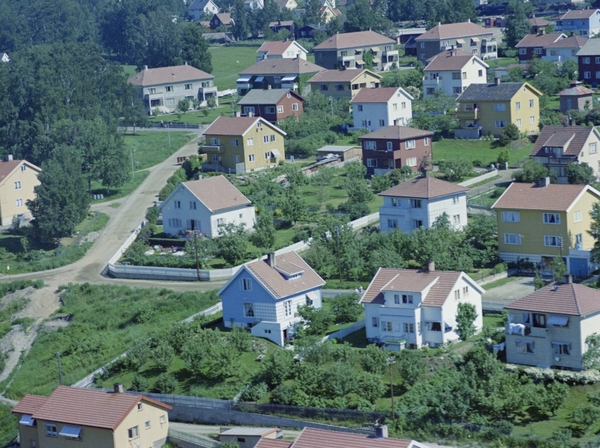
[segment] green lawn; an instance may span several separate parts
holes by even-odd
[[[484,206],[490,208],[495,202],[506,189],[503,187],[497,187],[496,188],[494,184],[490,184],[488,191],[476,197],[468,200],[469,204],[476,205]]]
[[[256,59],[258,46],[254,47],[248,47],[225,46],[221,47],[209,47],[212,54],[213,68],[212,74],[215,76],[215,84],[219,90],[233,89],[236,88],[236,81],[240,72],[255,63]]]
[[[127,155],[131,158],[127,161],[131,166],[131,159],[132,157],[135,171],[142,170],[158,164],[162,162],[167,158],[193,139],[196,135],[192,133],[184,131],[172,131],[168,132],[148,131],[141,131],[134,134],[125,134],[124,141]]]
[[[219,100],[219,106],[213,109],[202,108],[201,110],[185,112],[185,114],[177,114],[159,115],[151,117],[149,121],[156,122],[162,122],[194,124],[202,125],[203,124],[210,124],[219,116],[233,116],[232,105],[232,97],[224,97]],[[209,112],[206,115],[204,112],[205,110]]]
[[[527,140],[521,140],[512,142],[510,146],[493,148],[494,141],[488,140],[467,140],[443,139],[433,143],[433,161],[436,163],[443,159],[447,160],[454,159],[465,159],[473,162],[477,161],[481,162],[482,166],[487,166],[491,163],[496,163],[498,156],[501,151],[508,151],[509,155],[509,165],[513,166],[518,163],[524,161],[529,154],[533,145]]]
[[[131,177],[121,187],[115,188],[107,188],[102,186],[100,182],[92,182],[92,194],[100,194],[105,195],[103,199],[92,200],[92,203],[97,203],[109,201],[127,196],[139,187],[139,186],[146,178],[150,173],[145,170],[134,172],[133,180]]]
[[[485,62],[491,67],[489,68],[505,67],[512,64],[517,64],[518,62],[518,58],[514,57],[516,58],[506,58],[488,59],[487,58]]]

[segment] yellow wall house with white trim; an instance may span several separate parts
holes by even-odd
[[[12,160],[12,156],[9,156],[9,160],[0,162],[0,213],[1,225],[6,226],[10,225],[15,217],[20,218],[30,218],[31,214],[26,205],[27,201],[35,198],[34,187],[40,184],[38,176],[42,169],[25,160]]]
[[[60,386],[48,397],[27,394],[11,411],[19,417],[19,433],[21,446],[28,447],[56,448],[70,446],[75,442],[79,448],[122,448],[143,447],[160,448],[166,443],[168,432],[168,412],[171,406],[144,396],[123,393],[122,385],[116,383],[114,391],[92,390]]]
[[[542,178],[537,184],[529,183],[512,183],[491,208],[496,211],[498,227],[498,242],[500,258],[507,262],[516,262],[520,259],[541,265],[541,271],[549,271],[552,261],[557,257],[563,258],[570,274],[577,276],[585,276],[592,270],[589,260],[594,243],[594,239],[588,232],[591,222],[590,212],[594,203],[600,201],[600,192],[588,185],[550,184],[548,178]]]
[[[206,167],[221,172],[241,174],[274,167],[285,160],[284,140],[286,133],[281,129],[260,117],[225,117],[221,116],[216,119],[203,134],[205,138],[205,143],[201,148],[201,152],[207,155]]]
[[[456,112],[456,117],[460,123],[460,128],[455,131],[455,138],[478,138],[484,135],[490,135],[499,136],[506,125],[515,124],[521,133],[529,135],[539,133],[538,123],[540,118],[539,109],[539,99],[543,94],[527,82],[519,83],[502,83],[497,79],[494,84],[471,84],[457,99],[459,106]]]

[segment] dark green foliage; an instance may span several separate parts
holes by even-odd
[[[284,382],[289,376],[291,374],[292,362],[292,353],[288,350],[277,350],[269,352],[262,362],[261,376],[268,385],[272,387],[278,386]]]
[[[281,210],[284,217],[289,221],[295,225],[300,220],[304,218],[308,210],[307,204],[304,198],[298,189],[291,184],[285,191],[285,194],[281,203]]]
[[[214,381],[222,381],[240,374],[240,361],[239,357],[240,353],[232,341],[222,336],[221,332],[205,329],[201,329],[194,338],[189,340],[183,347],[181,356],[186,364],[186,368],[196,376],[205,378]]]
[[[506,19],[506,26],[504,32],[506,44],[510,48],[514,48],[525,35],[529,34],[532,25],[528,21],[528,14],[532,8],[528,4],[517,1],[512,1],[508,4]]]
[[[155,391],[162,394],[170,394],[174,393],[177,388],[178,383],[175,377],[171,374],[165,372],[159,375],[156,380],[154,387]]]
[[[371,180],[371,187],[374,193],[379,193],[388,189],[391,188],[392,184],[390,176],[384,175],[374,175]]]
[[[251,234],[250,239],[254,245],[263,249],[268,252],[272,249],[275,243],[275,227],[273,221],[273,214],[269,210],[261,209],[258,214],[257,221],[255,228],[255,232]]]
[[[249,387],[242,393],[241,398],[242,401],[249,401],[254,402],[258,401],[265,396],[268,391],[268,387],[266,383],[260,382]]]
[[[386,371],[387,367],[387,361],[390,355],[390,353],[384,349],[380,348],[373,344],[369,344],[366,348],[362,353],[361,359],[361,363],[366,372],[378,375],[382,375]]]
[[[318,309],[308,305],[304,305],[299,307],[298,308],[298,313],[302,318],[306,326],[305,330],[307,335],[324,335],[331,324],[334,323],[334,316],[327,310],[323,308]]]
[[[159,369],[166,372],[172,363],[174,359],[175,355],[175,351],[172,346],[165,342],[161,342],[151,351],[151,358]]]
[[[16,416],[11,413],[12,406],[5,404],[0,404],[0,423],[3,429],[0,433],[0,446],[7,446],[18,434],[18,420]]]
[[[514,180],[517,182],[529,183],[534,182],[538,182],[541,177],[550,177],[552,183],[556,180],[556,174],[554,171],[547,168],[542,164],[532,159],[527,159],[524,164],[521,170],[518,171],[513,174]]]
[[[335,323],[355,322],[362,313],[363,309],[360,303],[360,298],[357,293],[349,293],[347,294],[341,294],[329,300],[333,314]]]
[[[445,175],[445,180],[452,182],[459,182],[471,173],[473,169],[473,165],[469,160],[463,159],[454,159],[452,160],[441,160],[439,163],[439,172]]]
[[[410,350],[402,350],[397,357],[396,365],[396,369],[403,379],[403,384],[410,386],[415,385],[424,375],[426,367],[426,363],[422,352]]]
[[[459,336],[461,340],[465,340],[469,338],[475,334],[476,329],[474,325],[474,322],[477,317],[476,309],[475,306],[469,303],[459,303],[458,308],[456,319],[456,332]]]
[[[500,146],[505,146],[509,145],[511,141],[514,141],[519,139],[521,135],[517,126],[512,123],[510,123],[504,127],[499,138],[498,142]]]
[[[143,392],[147,391],[148,387],[148,380],[144,377],[139,374],[134,377],[130,390],[139,392]]]
[[[593,168],[588,164],[584,162],[577,163],[567,162],[566,173],[569,184],[585,184],[592,185],[596,183],[597,179],[594,173]]]
[[[220,237],[218,241],[219,251],[223,259],[232,266],[235,266],[245,258],[247,253],[247,247],[249,239],[245,229],[245,224],[237,225],[233,223],[227,223],[219,227],[219,233]]]
[[[593,424],[600,419],[600,408],[592,406],[579,405],[571,414],[570,421],[580,427],[584,432]]]
[[[156,224],[157,221],[160,215],[160,212],[157,207],[151,207],[147,210],[145,218],[152,224]]]
[[[194,331],[192,323],[184,322],[178,322],[171,325],[165,333],[161,339],[169,344],[176,354],[180,354],[183,346],[194,336]]]
[[[152,350],[148,341],[137,341],[128,349],[127,354],[127,358],[129,362],[131,368],[137,370],[150,359],[152,354]]]

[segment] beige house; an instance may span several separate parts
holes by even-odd
[[[284,141],[286,133],[261,117],[228,117],[220,116],[203,132],[206,142],[201,148],[201,152],[207,154],[207,161],[206,168],[218,171],[241,174],[274,167],[285,160]]]
[[[27,394],[11,411],[19,417],[19,434],[21,447],[64,448],[74,444],[82,448],[120,448],[143,447],[159,448],[166,442],[168,431],[168,411],[171,406],[143,396],[123,393],[122,385],[116,383],[114,392],[99,391],[60,386],[48,397]]]
[[[308,80],[312,92],[318,91],[324,95],[336,99],[347,98],[352,99],[363,88],[376,88],[380,87],[381,76],[369,70],[361,69],[346,69],[344,70],[323,70]]]
[[[191,101],[197,100],[205,106],[207,98],[212,97],[218,102],[217,93],[218,89],[214,84],[214,76],[210,74],[186,64],[184,65],[149,69],[146,65],[144,69],[129,79],[128,83],[139,87],[139,94],[143,99],[146,110],[152,115],[152,111],[156,109],[167,113],[175,111],[180,100],[187,99]]]
[[[15,217],[20,218],[30,218],[31,214],[26,205],[26,202],[35,198],[34,188],[39,184],[38,175],[42,169],[24,160],[12,160],[12,156],[8,156],[10,160],[0,162],[0,225],[5,226],[11,225],[12,221]]]
[[[585,339],[594,333],[600,333],[600,291],[578,284],[568,283],[553,283],[542,288],[529,295],[518,300],[505,307],[509,314],[509,320],[506,326],[506,356],[509,363],[574,370],[583,370],[582,357],[587,349]]]
[[[449,96],[459,96],[470,84],[487,84],[487,69],[490,67],[477,56],[461,50],[447,50],[435,56],[428,61],[429,63],[425,69],[425,75],[423,81],[423,88],[424,98],[432,97],[436,91],[440,91]]]
[[[258,61],[265,59],[275,59],[284,58],[293,59],[298,58],[304,60],[307,58],[308,51],[294,40],[286,40],[284,41],[265,41],[257,51],[258,55],[255,60]]]

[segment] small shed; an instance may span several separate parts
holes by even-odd
[[[587,108],[591,109],[593,106],[592,96],[594,91],[586,87],[579,81],[571,81],[570,87],[558,93],[560,101],[560,111],[566,114],[570,110],[576,110],[583,111]]]
[[[222,428],[219,437],[220,442],[232,442],[237,443],[240,448],[254,448],[263,438],[270,439],[281,439],[283,436],[283,432],[278,428],[261,428],[237,427],[235,428]]]
[[[355,158],[360,161],[362,158],[362,150],[361,146],[339,146],[329,145],[321,148],[317,150],[317,157],[326,156],[332,154],[340,156],[340,161],[346,161]]]

